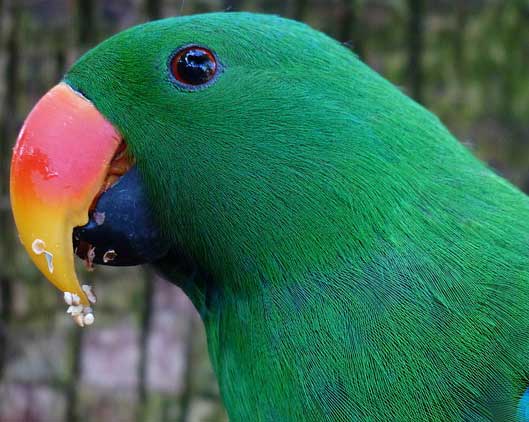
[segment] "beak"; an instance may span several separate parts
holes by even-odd
[[[152,213],[151,205],[137,166],[133,166],[100,196],[90,212],[88,225],[75,228],[73,234],[73,245],[76,254],[90,266],[93,264],[115,266],[131,266],[140,265],[157,261],[166,255],[169,249],[169,244],[163,237]]]
[[[49,281],[62,291],[78,295],[82,304],[89,307],[89,301],[77,278],[74,267],[72,240],[73,228],[87,224],[90,208],[105,182],[113,158],[120,148],[122,138],[116,130],[98,111],[92,103],[65,83],[60,83],[52,89],[41,99],[30,113],[21,130],[12,156],[10,187],[12,208],[20,239],[32,260]]]

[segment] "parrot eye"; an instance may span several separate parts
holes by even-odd
[[[217,74],[219,68],[215,54],[209,50],[203,47],[193,45],[178,49],[173,55],[170,61],[170,70],[172,75],[179,84],[185,88],[194,89],[204,86],[213,80]]]

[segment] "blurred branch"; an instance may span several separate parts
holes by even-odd
[[[243,0],[223,0],[222,2],[222,6],[225,11],[239,11],[242,9],[243,5]]]
[[[82,343],[84,332],[84,330],[74,325],[71,341],[71,353],[72,363],[70,377],[66,387],[66,405],[65,422],[77,422],[79,419],[79,387],[81,375],[82,352],[83,354]]]
[[[422,102],[423,92],[423,65],[422,61],[423,51],[423,23],[425,7],[425,0],[408,0],[409,19],[408,28],[408,66],[407,70],[409,83],[411,88],[411,94],[417,102]]]
[[[78,38],[79,44],[83,47],[94,43],[97,38],[97,35],[95,29],[95,20],[96,0],[76,0],[77,16]]]
[[[308,5],[308,1],[306,0],[296,0],[294,1],[294,5],[293,18],[296,20],[303,21],[307,13]]]
[[[8,184],[9,170],[9,164],[11,155],[10,140],[15,131],[18,93],[19,61],[19,35],[21,11],[18,2],[13,0],[9,5],[9,13],[11,18],[10,27],[7,37],[6,50],[5,94],[3,106],[3,118],[0,122],[0,198],[7,198],[9,188]],[[8,332],[12,314],[13,291],[10,271],[12,259],[13,228],[10,215],[3,212],[0,215],[0,243],[0,262],[7,264],[1,266],[0,271],[1,316],[0,327],[0,380],[3,376],[7,358],[8,344]]]
[[[353,50],[359,57],[363,57],[364,54],[361,39],[360,21],[358,18],[358,8],[359,10],[358,0],[342,0],[342,11],[338,26],[339,26],[339,30],[338,37],[341,42],[351,42]]]
[[[140,353],[138,368],[138,396],[139,400],[138,409],[138,421],[142,421],[146,420],[146,413],[148,401],[147,386],[148,343],[150,335],[153,311],[154,289],[155,291],[154,279],[154,273],[148,268],[143,269],[144,289],[143,296],[144,302],[143,311],[141,317],[139,353]]]
[[[4,194],[8,192],[7,179],[8,181],[11,144],[10,140],[14,132],[17,119],[17,106],[20,59],[19,52],[19,34],[21,10],[17,2],[13,0],[10,6],[11,24],[7,35],[6,48],[5,90],[4,102],[2,108],[4,111],[0,131],[0,138],[2,141],[0,145],[0,158],[2,166],[0,169],[0,195]]]
[[[461,82],[465,68],[465,30],[467,25],[468,9],[464,2],[460,2],[455,7],[455,18],[456,26],[454,29],[454,40],[453,44],[454,54],[454,59],[453,61],[455,70],[460,82]]]
[[[523,4],[521,1],[518,5],[521,16],[526,20],[529,21],[529,4]]]
[[[10,209],[10,200],[8,195],[4,195],[3,197],[0,197],[0,211],[9,211]]]
[[[1,21],[3,26],[4,24],[4,1],[2,0],[0,0],[0,23]],[[2,30],[0,27],[0,45],[1,47],[2,35]]]
[[[162,9],[160,0],[146,0],[145,7],[146,14],[149,20],[153,20],[160,19],[162,16]]]
[[[188,328],[185,339],[186,348],[184,364],[185,370],[183,384],[183,393],[181,399],[181,412],[179,422],[187,422],[190,410],[191,401],[193,392],[192,386],[193,372],[193,363],[195,333],[197,328],[193,317],[190,313],[189,317]]]
[[[64,39],[61,37],[56,37],[55,48],[55,54],[56,76],[56,80],[61,80],[63,77],[66,70],[67,56],[67,50]]]
[[[12,310],[12,287],[11,280],[5,275],[0,277],[0,288],[1,296],[0,294],[1,305],[0,314],[1,318],[0,327],[0,380],[3,379],[7,358],[8,346],[8,331],[11,320]]]

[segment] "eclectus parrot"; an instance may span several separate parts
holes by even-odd
[[[73,267],[74,251],[90,263],[114,265],[151,264],[186,292],[201,316],[207,333],[209,353],[231,421],[528,421],[529,342],[529,198],[478,160],[450,134],[438,119],[360,61],[343,45],[303,24],[277,17],[246,13],[219,13],[173,18],[140,25],[112,37],[84,55],[37,105],[25,122],[14,151],[11,180],[12,205],[22,243],[45,276],[64,292],[70,311],[80,325],[93,323],[91,290],[79,286]]]

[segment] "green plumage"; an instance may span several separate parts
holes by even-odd
[[[516,421],[518,400],[526,388],[529,353],[529,202],[524,194],[495,174],[456,141],[439,120],[361,62],[346,47],[302,24],[272,16],[238,13],[223,13],[168,19],[136,27],[115,36],[83,56],[64,79],[87,96],[123,134],[143,176],[158,221],[174,253],[157,266],[186,291],[204,320],[211,358],[231,421]],[[205,46],[216,52],[224,70],[215,83],[194,93],[179,88],[169,77],[168,60],[177,48],[191,43]]]

